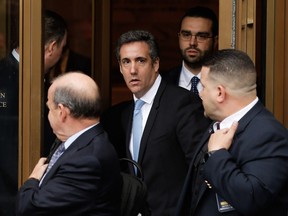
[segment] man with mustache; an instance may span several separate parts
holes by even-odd
[[[186,12],[182,18],[178,35],[179,39],[179,46],[183,61],[181,66],[175,68],[162,74],[164,79],[170,83],[174,84],[189,90],[197,96],[195,97],[199,99],[198,92],[196,89],[196,86],[198,82],[201,77],[200,72],[202,65],[203,59],[207,56],[211,54],[217,48],[218,44],[218,22],[217,18],[215,14],[211,9],[204,7],[196,6],[198,7],[191,8]],[[196,84],[192,85],[193,82],[196,82]]]

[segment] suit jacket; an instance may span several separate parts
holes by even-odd
[[[210,121],[203,116],[203,110],[199,104],[193,104],[191,98],[190,92],[182,88],[171,85],[162,80],[156,95],[144,129],[140,145],[139,156],[138,162],[142,168],[144,179],[148,189],[148,203],[151,209],[153,216],[159,215],[160,216],[174,215],[177,201],[187,173],[189,163],[192,157],[194,148],[200,140],[203,132],[209,125]],[[130,101],[112,108],[112,112],[116,112],[121,116],[108,123],[104,116],[102,119],[108,127],[109,136],[118,141],[124,140],[126,143],[113,143],[117,146],[123,144],[126,146],[126,156],[132,158],[129,150],[129,146],[132,126],[134,102]],[[122,131],[125,137],[116,138],[119,130]],[[113,124],[121,128],[111,128]],[[118,119],[121,123],[116,123]]]
[[[18,120],[19,78],[19,64],[12,54],[11,52],[8,56],[0,61],[0,94],[1,92],[0,100],[0,144],[1,148],[0,155],[0,215],[9,216],[14,215],[15,211],[15,201],[18,189]]]
[[[166,82],[170,84],[173,84],[178,86],[181,72],[182,66],[183,65],[179,66],[178,66],[168,71],[162,72],[161,75]]]
[[[44,178],[39,188],[39,181],[34,179],[28,179],[20,189],[18,196],[17,215],[51,215],[56,216],[73,215],[77,216],[82,215],[91,215],[120,216],[120,211],[121,179],[118,158],[113,146],[109,143],[107,135],[100,124],[98,124],[81,135],[70,145],[52,167]]]
[[[210,136],[208,131],[204,136],[191,163],[179,201],[176,216],[192,215],[196,216],[217,215],[222,215],[218,211],[216,199],[216,193],[236,209],[228,212],[223,215],[237,215],[269,216],[273,215],[282,216],[287,216],[288,188],[288,132],[280,123],[276,121],[272,114],[265,109],[259,101],[247,114],[240,119],[238,128],[234,137],[233,142],[229,150],[222,149],[214,153],[203,165],[203,178],[197,185],[191,185],[198,164],[200,152],[207,143]],[[191,194],[192,187],[199,187],[199,195]],[[210,190],[204,180],[212,187]],[[193,203],[191,197],[194,201]]]
[[[161,75],[166,82],[173,85],[179,86],[179,82],[182,68],[182,64],[181,66],[176,67],[168,71],[164,72],[161,73]],[[202,105],[202,101],[200,97],[191,93],[193,102],[196,103],[198,103]]]

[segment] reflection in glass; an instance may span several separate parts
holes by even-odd
[[[0,74],[1,72],[0,79],[0,145],[1,149],[0,154],[0,215],[9,216],[14,215],[15,207],[14,207],[16,195],[18,190],[18,113],[19,83],[19,65],[18,42],[18,18],[19,16],[18,1],[12,0],[8,1],[0,0]]]
[[[91,23],[92,15],[92,0],[78,1],[80,0],[70,0],[68,5],[66,1],[50,0],[43,1],[44,11],[48,10],[56,13],[63,18],[67,26],[67,36],[66,45],[64,48],[60,59],[49,71],[45,71],[44,96],[45,103],[47,99],[47,92],[50,85],[50,81],[57,76],[68,71],[80,71],[90,76],[91,74],[91,59],[92,21]],[[48,115],[48,110],[45,105],[44,112],[44,142],[42,146],[42,155],[46,157],[49,153],[51,145],[56,137],[51,128],[47,117]],[[51,40],[44,39],[46,48],[46,43],[50,43]],[[44,57],[44,59],[44,66],[48,63]],[[44,56],[46,52],[45,48]],[[46,28],[45,32],[47,32]]]

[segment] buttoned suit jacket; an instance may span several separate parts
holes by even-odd
[[[192,215],[196,216],[221,215],[218,211],[216,199],[216,193],[235,208],[235,210],[223,214],[228,216],[241,215],[266,216],[270,215],[287,216],[288,189],[287,185],[288,179],[288,132],[259,101],[245,116],[240,119],[238,128],[229,151],[222,149],[214,153],[206,162],[200,160],[204,165],[204,178],[198,185],[192,185],[192,180],[195,174],[195,166],[199,160],[201,152],[207,143],[210,136],[211,128],[206,132],[202,140],[190,165],[189,171],[185,181],[177,207],[176,216],[181,216]],[[199,193],[196,197],[196,201],[192,203],[191,196],[192,187],[199,187]],[[205,179],[212,188],[210,190],[204,179]]]
[[[18,117],[19,73],[19,64],[12,54],[11,52],[8,56],[0,61],[0,90],[1,94],[0,99],[1,104],[0,109],[0,124],[1,128],[0,133],[0,145],[1,146],[0,157],[0,215],[13,215],[15,211],[15,201],[18,189]]]
[[[65,215],[69,216],[73,215],[77,216],[82,215],[102,215],[119,216],[120,212],[121,178],[120,173],[119,162],[115,150],[109,141],[107,135],[100,124],[98,124],[80,135],[64,152],[44,178],[39,188],[39,181],[35,179],[28,179],[20,189],[18,196],[17,211],[17,215],[27,215],[31,216],[36,215]]]
[[[162,80],[153,102],[141,139],[138,162],[142,168],[144,179],[148,189],[148,203],[152,211],[152,216],[174,215],[177,201],[187,173],[189,163],[192,157],[194,148],[200,140],[204,132],[211,122],[203,116],[203,110],[199,104],[193,104],[191,98],[190,92],[182,88],[173,85],[169,85]],[[110,125],[109,132],[110,137],[117,135],[117,131],[122,130],[126,138],[111,138],[114,140],[125,140],[126,152],[128,158],[132,158],[129,149],[132,126],[134,102],[130,101],[120,105],[121,111],[116,111],[121,116],[120,120],[122,124],[117,124],[116,118]],[[120,126],[120,129],[111,129],[111,124]],[[119,142],[114,145],[121,145]],[[104,123],[109,126],[108,122]],[[107,121],[105,118],[101,120]]]

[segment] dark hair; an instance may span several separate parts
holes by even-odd
[[[45,44],[46,44],[52,41],[56,41],[57,45],[59,45],[62,41],[67,31],[67,25],[64,19],[58,14],[54,12],[49,10],[45,10],[44,15],[44,40]]]
[[[218,36],[218,19],[215,13],[209,8],[200,6],[196,6],[198,7],[195,7],[188,9],[182,18],[180,24],[180,28],[181,26],[181,24],[184,18],[189,17],[198,17],[208,19],[212,21],[212,32],[213,36]]]
[[[133,42],[140,42],[142,41],[148,44],[150,49],[149,48],[149,53],[153,63],[159,58],[159,47],[154,37],[150,32],[141,30],[133,30],[125,33],[120,36],[117,42],[115,51],[117,60],[120,61],[120,49],[122,46],[122,45]]]
[[[209,77],[216,80],[220,78],[223,82],[225,80],[226,84],[232,85],[234,89],[239,89],[243,88],[247,89],[252,90],[256,88],[256,79],[257,73],[253,62],[249,56],[244,52],[239,50],[231,49],[222,49],[207,57],[203,62],[203,66],[209,68]]]
[[[83,117],[88,118],[92,118],[99,117],[101,113],[101,100],[100,96],[97,96],[92,98],[85,95],[85,92],[80,92],[76,90],[71,86],[65,86],[61,87],[56,87],[54,94],[54,103],[56,106],[60,103],[69,108],[71,115],[75,118],[81,118]]]

